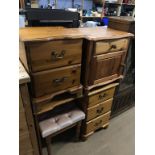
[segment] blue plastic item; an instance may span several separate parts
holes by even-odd
[[[102,21],[104,25],[104,26],[108,26],[109,20],[109,18],[107,17],[103,17]]]

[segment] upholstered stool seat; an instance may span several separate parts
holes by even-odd
[[[79,138],[80,129],[81,125],[81,122],[84,118],[85,120],[85,113],[82,111],[76,108],[66,113],[60,114],[54,117],[44,120],[39,123],[41,134],[42,137],[46,139],[48,151],[48,154],[51,155],[51,150],[49,144],[50,146],[50,140],[53,135],[56,135],[56,133],[60,133],[61,131],[65,131],[65,129],[71,128],[73,126],[77,125],[77,133],[76,137]]]
[[[84,119],[85,117],[84,111],[83,113],[82,111],[78,109],[73,109],[75,110],[70,111],[67,113],[61,114],[56,116],[43,121],[39,123],[40,128],[42,137],[44,138],[54,133],[71,125],[79,121]]]

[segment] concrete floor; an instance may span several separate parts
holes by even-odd
[[[59,140],[55,140],[52,144],[52,151],[53,155],[134,155],[135,148],[134,137],[134,131],[135,127],[134,120],[134,108],[132,108],[114,118],[110,121],[110,125],[109,126],[106,130],[103,129],[96,132],[91,136],[89,137],[87,141],[83,142],[73,142],[71,138],[70,137],[67,141],[62,135],[60,139]],[[47,155],[46,150],[44,147],[43,151],[43,155]]]

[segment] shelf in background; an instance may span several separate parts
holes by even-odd
[[[101,15],[100,17],[92,16],[80,16],[83,18],[101,18]]]
[[[121,5],[121,3],[115,3],[105,2],[105,4],[109,4],[116,5]]]
[[[135,6],[135,4],[125,3],[111,3],[107,2],[104,4],[106,4],[119,5],[130,5]]]

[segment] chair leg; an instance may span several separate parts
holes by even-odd
[[[80,135],[81,125],[81,121],[77,123],[76,132],[75,141],[79,141]]]
[[[45,139],[46,141],[47,149],[48,155],[52,155],[51,146],[51,138],[47,138]]]

